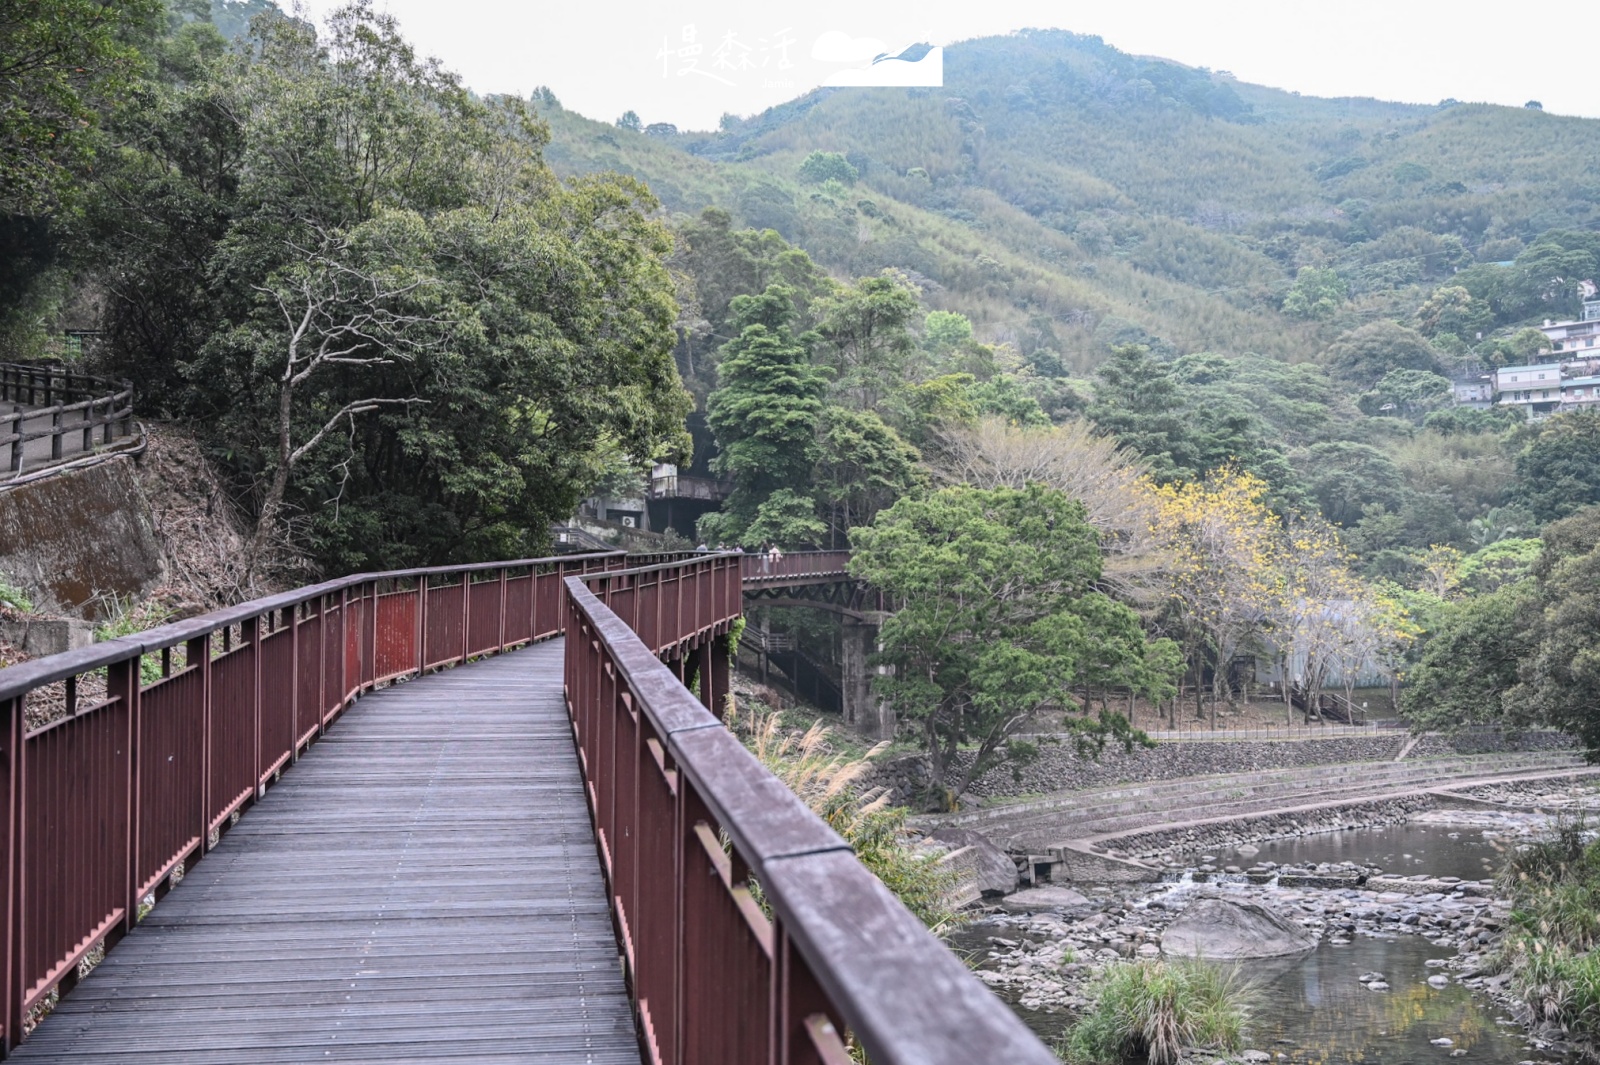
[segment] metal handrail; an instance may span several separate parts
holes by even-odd
[[[641,1034],[659,1062],[675,1065],[728,1061],[834,1065],[848,1060],[843,1033],[851,1033],[880,1065],[949,1065],[986,1059],[1042,1065],[1055,1060],[1037,1039],[857,861],[844,841],[752,756],[712,713],[729,691],[728,633],[741,612],[745,560],[730,554],[639,556],[601,554],[355,574],[0,671],[0,857],[13,872],[0,880],[0,1033],[6,1050],[20,1042],[29,1013],[56,989],[69,989],[89,952],[114,945],[136,922],[141,905],[170,887],[360,694],[387,682],[565,632],[568,705]],[[29,727],[26,710],[41,688],[58,692],[65,712]],[[154,657],[158,675],[146,684],[140,668]]]
[[[746,750],[715,716],[727,687],[727,632],[740,612],[738,587],[723,576],[732,558],[746,574],[751,557],[721,555],[643,571],[618,571],[568,579],[565,687],[647,1062],[677,1065],[717,1062],[842,1064],[851,1060],[841,1033],[850,1032],[878,1065],[954,1065],[982,1061],[1045,1065],[1057,1060],[1002,1001],[985,988],[854,856],[845,842]]]
[[[28,1015],[56,989],[70,989],[88,952],[114,945],[136,923],[141,904],[167,889],[186,864],[203,858],[233,822],[360,694],[394,680],[561,633],[566,576],[625,565],[628,555],[607,553],[449,567],[426,567],[350,576],[274,595],[140,633],[0,670],[0,858],[11,872],[0,880],[0,1050],[19,1044]],[[58,711],[30,726],[27,711],[34,695],[53,695]],[[158,675],[146,684],[140,663],[157,655]]]

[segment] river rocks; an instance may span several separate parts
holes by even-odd
[[[930,834],[932,839],[947,846],[953,851],[972,847],[971,868],[979,894],[984,898],[1008,895],[1018,887],[1018,873],[1014,860],[986,837],[975,831],[957,828],[942,828]]]
[[[1454,1046],[1454,1042],[1451,1038],[1445,1037],[1430,1039],[1430,1045],[1437,1047],[1442,1047],[1446,1048]]]
[[[1002,903],[1007,909],[1025,911],[1060,911],[1083,907],[1089,904],[1089,900],[1081,893],[1073,889],[1058,885],[1046,885],[1016,892],[1005,897]]]
[[[1367,990],[1375,992],[1386,992],[1390,990],[1390,984],[1382,980],[1370,981],[1364,985]]]
[[[1427,983],[1432,987],[1439,989],[1443,989],[1449,985],[1449,978],[1442,974],[1435,974],[1427,978]]]
[[[1212,898],[1197,900],[1161,935],[1161,950],[1168,955],[1224,960],[1281,956],[1304,952],[1316,946],[1316,937],[1280,914],[1257,903],[1231,899]]]

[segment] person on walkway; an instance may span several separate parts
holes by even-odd
[[[703,554],[709,552],[706,543],[702,542],[695,548],[695,552]]]

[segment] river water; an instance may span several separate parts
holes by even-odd
[[[1321,863],[1357,862],[1380,867],[1386,873],[1405,877],[1418,874],[1474,880],[1492,876],[1500,864],[1501,843],[1493,830],[1432,824],[1404,823],[1377,828],[1321,833],[1256,844],[1254,851],[1241,855],[1233,847],[1207,852],[1216,857],[1218,866],[1235,865],[1245,868],[1261,862],[1303,866]]]
[[[1267,1052],[1284,1065],[1419,1065],[1436,1062],[1472,1065],[1511,1065],[1526,1061],[1553,1061],[1552,1056],[1530,1048],[1520,1030],[1506,1022],[1491,1000],[1455,982],[1452,972],[1425,963],[1453,955],[1420,936],[1375,937],[1357,934],[1350,942],[1336,945],[1324,938],[1315,950],[1299,957],[1249,961],[1244,971],[1259,993],[1252,1036],[1246,1047]],[[1499,863],[1494,832],[1443,825],[1412,824],[1310,836],[1258,845],[1258,854],[1243,856],[1225,850],[1208,852],[1221,865],[1272,861],[1281,865],[1352,861],[1378,865],[1387,872],[1480,879],[1493,872],[1484,862]],[[1046,1041],[1054,1045],[1072,1021],[1068,1015],[1017,1011]],[[1369,991],[1357,977],[1370,972],[1383,973],[1392,990]],[[979,923],[961,931],[960,938],[974,948],[992,932]],[[1452,976],[1445,988],[1429,986],[1427,977],[1442,973]],[[1431,1044],[1435,1039],[1452,1040],[1447,1048]]]

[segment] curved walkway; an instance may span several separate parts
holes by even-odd
[[[19,1062],[130,1063],[417,1062],[442,1060],[597,1065],[638,1065],[640,1058],[562,693],[562,641],[555,640],[369,694],[360,700],[60,1006],[11,1058]]]

